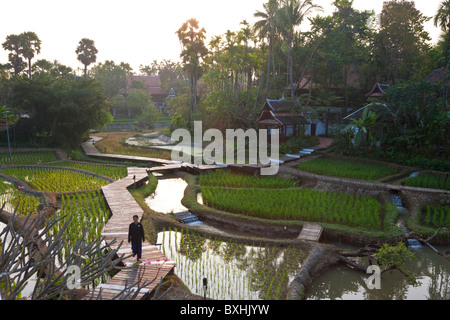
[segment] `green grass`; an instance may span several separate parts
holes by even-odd
[[[398,170],[387,166],[367,164],[345,160],[337,160],[329,158],[316,158],[299,164],[297,168],[300,170],[322,175],[370,181],[375,181],[383,177],[395,174]]]
[[[12,152],[11,154],[12,164],[19,165],[41,164],[50,162],[57,161],[55,154],[51,151],[34,151],[30,152]],[[0,164],[4,164],[6,165],[10,164],[10,157],[9,153],[0,153]]]
[[[30,185],[33,188],[37,190],[51,192],[72,192],[98,189],[109,183],[108,180],[81,173],[76,171],[52,168],[24,167],[9,167],[2,170],[1,173],[14,177],[23,181]]]

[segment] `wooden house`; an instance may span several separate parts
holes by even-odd
[[[279,130],[280,142],[285,142],[290,137],[295,137],[299,135],[299,133],[305,131],[305,126],[310,124],[299,110],[297,106],[298,102],[288,101],[283,98],[278,100],[273,100],[267,99],[256,122],[257,127],[260,129],[268,129],[269,136],[273,130]]]

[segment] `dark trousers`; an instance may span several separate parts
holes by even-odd
[[[131,243],[132,245],[132,250],[133,254],[135,254],[137,255],[137,259],[141,259],[142,249],[142,242],[138,242],[138,243],[133,242]]]

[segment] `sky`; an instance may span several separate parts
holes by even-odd
[[[124,62],[129,63],[135,73],[139,73],[139,65],[150,65],[154,60],[161,61],[165,59],[178,62],[181,48],[175,33],[187,19],[195,17],[206,30],[207,40],[211,37],[224,34],[228,30],[235,31],[240,29],[240,22],[246,20],[251,24],[256,21],[253,15],[257,10],[263,11],[262,5],[268,0],[130,0],[126,1],[110,0],[15,0],[1,2],[0,33],[0,42],[3,43],[8,35],[31,31],[35,32],[41,40],[41,53],[35,57],[34,62],[38,59],[57,60],[61,63],[76,69],[84,68],[76,57],[75,51],[79,41],[83,38],[93,39],[98,50],[97,63],[112,59],[116,63]],[[415,0],[416,8],[426,16],[434,17],[442,0]],[[354,8],[361,10],[374,10],[377,14],[381,11],[384,0],[354,0]],[[333,12],[332,0],[315,0],[314,3],[321,5],[325,10],[313,14],[328,15]],[[425,26],[435,43],[439,39],[440,32],[430,20]],[[0,63],[6,63],[8,52],[0,46]],[[301,28],[307,31],[308,27],[306,22]]]

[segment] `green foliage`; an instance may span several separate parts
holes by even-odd
[[[371,165],[353,161],[336,160],[329,158],[316,158],[299,164],[297,168],[300,170],[314,173],[322,175],[336,176],[338,177],[374,181],[383,177],[394,174],[397,170],[388,166],[376,165]]]
[[[99,128],[112,120],[105,93],[99,82],[89,78],[79,78],[67,79],[54,77],[48,74],[40,74],[39,76],[35,76],[33,80],[25,79],[16,81],[14,99],[14,104],[24,112],[29,114],[29,118],[20,118],[16,130],[22,140],[31,140],[40,137],[45,137],[51,145],[72,148],[79,145],[85,133],[92,129]]]
[[[400,268],[407,262],[415,259],[414,253],[408,250],[408,249],[403,242],[401,242],[395,246],[391,246],[387,244],[383,244],[379,251],[374,256],[379,264],[385,268],[390,268],[394,266]]]
[[[402,241],[399,244],[395,246],[391,246],[387,244],[383,244],[379,251],[373,255],[375,259],[376,259],[377,263],[387,270],[390,269],[398,269],[408,280],[413,286],[417,286],[421,284],[414,275],[409,273],[402,270],[403,266],[409,262],[417,259],[414,253],[409,250]]]

